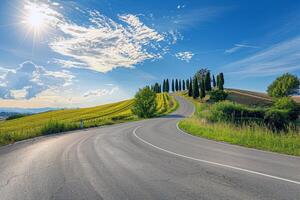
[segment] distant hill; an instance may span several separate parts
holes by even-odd
[[[6,108],[0,107],[0,112],[11,113],[27,113],[32,114],[44,112],[48,111],[57,110],[61,110],[61,108],[53,108],[49,107],[41,108]]]
[[[225,89],[229,92],[228,99],[242,104],[251,105],[266,106],[272,104],[273,100],[267,93],[251,91],[239,89],[233,89],[229,88],[231,89]],[[292,98],[298,103],[300,103],[300,97],[298,96],[293,96]]]

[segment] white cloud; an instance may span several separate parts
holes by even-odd
[[[231,48],[224,51],[226,52],[223,53],[227,54],[231,54],[235,52],[244,48],[252,48],[256,49],[260,47],[256,46],[241,44],[235,44],[234,47]]]
[[[114,92],[119,90],[119,88],[118,87],[114,87],[110,89],[101,89],[91,90],[85,93],[84,93],[83,97],[89,98],[90,97],[98,97],[108,95],[112,95]]]
[[[300,35],[298,37],[282,42],[270,47],[255,54],[251,56],[226,65],[224,68],[228,74],[232,74],[236,75],[238,73],[239,77],[260,76],[264,76],[277,75],[286,72],[290,72],[300,70]]]
[[[37,96],[37,95],[46,90],[55,88],[59,88],[67,86],[71,84],[74,77],[70,72],[65,70],[61,71],[49,71],[44,68],[33,63],[29,61],[27,61],[19,65],[21,66],[14,70],[8,70],[0,79],[0,98],[5,99],[30,99]]]
[[[181,9],[185,8],[185,5],[177,5],[177,9]]]
[[[187,51],[185,52],[179,52],[175,54],[176,58],[178,58],[180,60],[188,62],[191,60],[194,55],[192,52]]]
[[[55,10],[45,3],[40,3],[36,2],[42,13],[44,13],[47,25],[56,30],[58,36],[50,38],[49,47],[55,52],[66,58],[55,60],[65,67],[74,67],[85,68],[101,72],[107,72],[118,67],[132,68],[137,64],[149,59],[151,60],[161,58],[164,53],[165,45],[167,45],[165,35],[156,31],[143,23],[137,15],[128,14],[118,15],[117,20],[113,20],[105,16],[96,10],[90,10],[86,9],[86,12],[79,11],[75,8],[73,9],[74,13],[80,12],[82,22],[78,23],[71,20],[59,12]]]

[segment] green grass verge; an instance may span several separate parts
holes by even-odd
[[[300,133],[294,132],[291,130],[285,133],[274,133],[265,127],[260,126],[255,124],[241,125],[238,126],[231,123],[218,122],[214,123],[208,122],[205,118],[205,113],[206,103],[200,103],[197,101],[189,99],[193,102],[196,107],[194,115],[179,122],[179,128],[188,133],[192,135],[214,140],[226,142],[232,144],[269,151],[291,155],[300,156]]]
[[[132,114],[131,110],[134,100],[127,100],[119,102],[90,108],[76,109],[52,111],[28,116],[20,118],[0,122],[0,145],[4,145],[18,141],[44,135],[80,129],[81,121],[83,121],[83,128],[95,127],[139,120],[136,116]],[[156,116],[161,116],[169,113],[178,108],[178,104],[174,97],[166,93],[162,94],[158,94],[157,97],[158,111]]]

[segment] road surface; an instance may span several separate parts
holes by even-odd
[[[135,199],[139,200],[148,199],[237,199],[300,199],[300,158],[245,148],[195,137],[182,132],[176,128],[177,122],[182,118],[189,115],[193,112],[193,106],[188,102],[177,96],[181,108],[172,114],[166,117],[78,131],[34,139],[0,148],[0,200],[26,199],[31,200],[54,199],[72,200],[81,199]]]

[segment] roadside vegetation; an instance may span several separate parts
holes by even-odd
[[[38,136],[85,128],[94,127],[138,120],[142,118],[131,111],[135,103],[135,99],[128,100],[99,106],[90,108],[74,109],[51,111],[32,115],[0,122],[0,145],[3,145],[26,139]],[[160,116],[168,113],[175,109],[178,105],[174,97],[166,93],[155,94],[154,103],[157,105],[153,116]]]
[[[299,156],[300,154],[300,140],[299,115],[300,111],[299,106],[290,96],[299,92],[299,81],[296,76],[289,74],[285,74],[278,78],[269,86],[268,91],[269,95],[265,94],[257,95],[255,93],[224,89],[224,76],[222,73],[217,76],[217,81],[213,76],[212,81],[206,76],[210,76],[209,71],[205,69],[198,71],[193,79],[189,79],[189,87],[184,91],[179,93],[194,103],[196,108],[194,115],[181,121],[178,126],[183,130],[193,135],[224,142],[265,150]],[[247,101],[247,97],[255,99],[255,101]],[[212,84],[210,88],[208,84]]]

